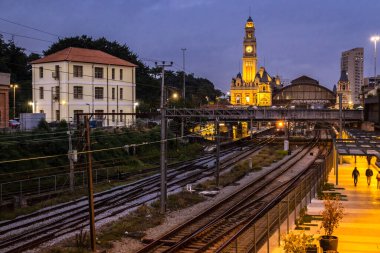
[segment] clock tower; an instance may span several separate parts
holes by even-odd
[[[253,21],[251,17],[249,17],[246,23],[245,28],[245,35],[243,43],[243,47],[242,70],[242,77],[244,82],[246,83],[250,83],[254,82],[255,77],[257,69],[257,63],[256,44],[255,29]]]

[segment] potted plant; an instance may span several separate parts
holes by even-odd
[[[334,231],[339,225],[339,223],[342,219],[344,215],[344,209],[343,205],[340,201],[338,196],[333,197],[326,195],[324,202],[324,209],[321,214],[322,216],[322,220],[321,227],[325,230],[325,235],[320,237],[320,244],[321,248],[325,251],[329,250],[333,250],[337,251],[338,245],[338,237],[332,235]]]
[[[300,233],[294,233],[292,230],[290,233],[282,236],[283,242],[283,248],[285,252],[286,253],[303,253],[308,252],[307,249],[308,245],[313,241],[313,236],[311,235],[306,235],[303,231]]]

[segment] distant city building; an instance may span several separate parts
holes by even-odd
[[[373,96],[377,95],[377,89],[380,88],[380,75],[376,76],[378,77],[370,77],[364,78],[364,84],[362,88],[362,92],[364,96],[364,97]]]
[[[336,95],[332,91],[325,87],[320,85],[318,81],[307,76],[302,76],[298,78],[291,81],[291,85],[289,85],[277,90],[273,95],[273,105],[280,107],[293,108],[325,108],[330,107],[335,105],[336,99]]]
[[[50,122],[62,120],[71,121],[76,119],[75,114],[80,113],[133,113],[135,106],[135,98],[136,94],[135,85],[136,81],[135,74],[136,65],[101,51],[88,49],[70,47],[32,62],[33,106],[33,113],[46,113],[46,120]],[[123,125],[131,123],[132,116],[105,116],[97,115],[93,118],[103,122],[103,126],[112,126]]]
[[[350,50],[343,52],[341,58],[341,71],[345,71],[347,74],[349,83],[350,83],[352,101],[354,105],[361,105],[360,95],[363,84],[363,66],[364,48],[355,48]]]
[[[342,70],[341,73],[341,75],[337,85],[336,96],[336,108],[339,108],[339,94],[342,94],[342,108],[346,108],[351,109],[353,108],[353,105],[351,91],[350,83],[348,79],[348,77],[346,71]]]
[[[0,128],[3,128],[8,127],[9,115],[9,98],[10,78],[10,74],[8,73],[1,73],[0,71]]]
[[[281,87],[281,83],[279,77],[271,77],[262,66],[257,73],[257,55],[256,46],[255,27],[252,18],[249,17],[245,25],[245,36],[243,42],[242,74],[238,73],[236,77],[232,79],[230,93],[231,98],[230,103],[233,105],[239,105],[248,106],[252,105],[259,106],[272,106],[272,91]]]

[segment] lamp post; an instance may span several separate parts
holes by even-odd
[[[376,79],[376,61],[377,47],[377,43],[380,39],[380,36],[376,35],[377,36],[372,36],[371,39],[372,42],[374,42],[374,76]]]
[[[15,102],[16,88],[18,88],[18,85],[16,84],[11,84],[10,87],[13,88],[13,118],[17,117],[16,116],[16,111]]]
[[[28,105],[32,108],[32,113],[34,113],[34,103],[30,101],[29,103],[28,101]]]
[[[90,109],[91,105],[88,103],[85,104],[88,106],[88,113],[91,113],[91,107]]]

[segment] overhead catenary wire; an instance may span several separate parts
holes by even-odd
[[[125,149],[127,145],[128,146],[133,147],[137,147],[147,145],[156,144],[161,142],[161,140],[156,141],[146,142],[145,142],[137,144],[131,144],[115,147],[109,148],[105,148],[88,151],[81,151],[76,154],[81,154],[94,153],[112,150],[123,149]],[[66,156],[67,156],[67,153],[63,154],[61,154],[45,156],[33,157],[17,159],[12,160],[0,161],[0,164],[4,164],[8,163],[19,162],[27,161],[44,159],[55,158]],[[189,137],[193,135],[194,134],[192,134],[185,136],[181,137],[177,137],[165,139],[165,141],[169,141],[181,139]]]

